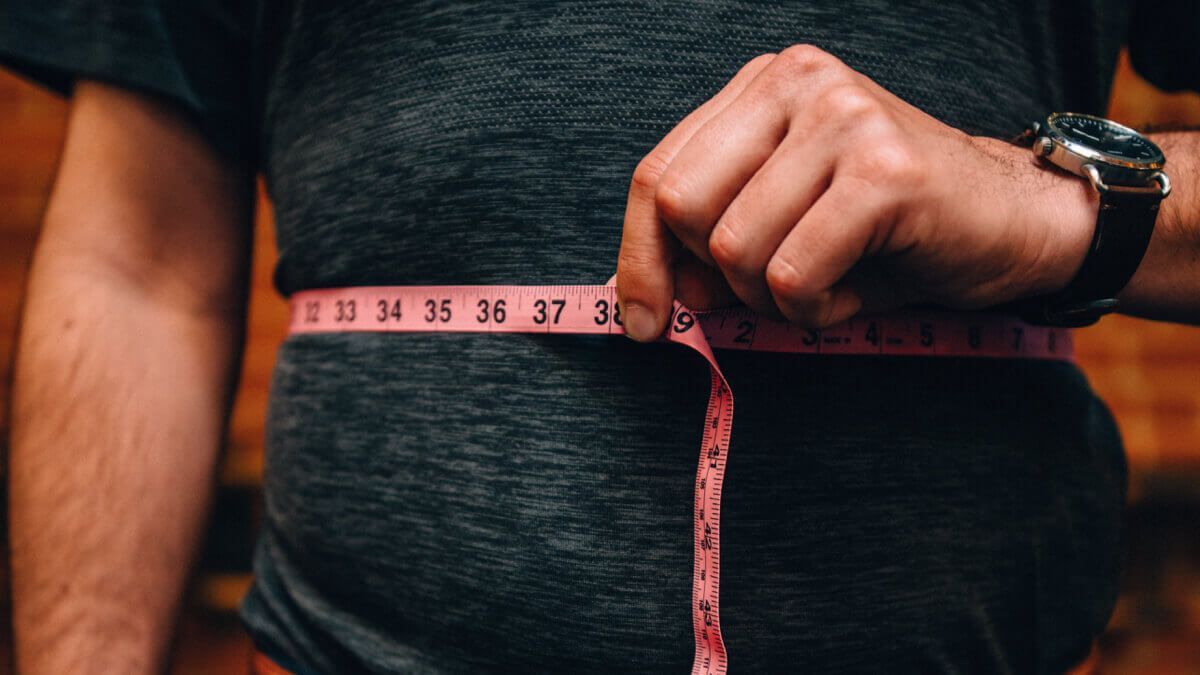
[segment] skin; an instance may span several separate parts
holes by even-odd
[[[238,365],[243,327],[252,182],[248,169],[218,156],[184,118],[158,100],[83,81],[76,88],[61,165],[35,257],[20,330],[15,372],[9,494],[15,646],[18,671],[26,674],[86,672],[150,673],[163,671],[178,607],[204,521]],[[801,47],[753,60],[715,97],[679,124],[639,166],[633,178],[618,269],[626,326],[640,339],[651,339],[663,329],[672,296],[698,308],[737,301],[817,327],[861,310],[923,299],[972,308],[1064,287],[1078,266],[1094,223],[1096,203],[1083,180],[1038,166],[1027,149],[965,135],[923,114],[815,48]],[[1146,261],[1122,297],[1130,312],[1200,322],[1200,171],[1196,134],[1155,136],[1168,155],[1177,192],[1165,203]]]
[[[73,98],[61,163],[35,254],[22,318],[15,369],[9,487],[12,589],[16,662],[19,673],[148,673],[164,671],[177,611],[206,516],[241,349],[252,181],[248,172],[218,158],[186,120],[158,101],[95,84],[79,83]]]
[[[919,302],[959,309],[981,308],[1064,289],[1082,263],[1095,226],[1097,200],[1087,181],[1037,162],[1030,150],[993,139],[973,137],[937,121],[816,47],[802,45],[753,59],[715,96],[678,124],[636,168],[630,188],[616,279],[627,332],[636,340],[651,341],[664,331],[674,297],[697,309],[738,303],[813,328],[827,327],[865,311],[881,311]],[[1170,159],[1178,194],[1166,203],[1147,259],[1122,298],[1125,311],[1161,318],[1200,322],[1200,274],[1195,193],[1195,134],[1158,136]]]

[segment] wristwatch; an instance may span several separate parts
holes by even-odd
[[[1170,193],[1171,184],[1163,169],[1165,158],[1160,148],[1139,132],[1114,122],[1091,115],[1072,113],[1053,113],[1042,122],[1035,122],[1022,138],[1031,142],[1034,155],[1056,166],[1087,179],[1099,195],[1099,209],[1095,230],[1085,259],[1072,281],[1060,292],[1018,303],[1018,310],[1025,320],[1034,324],[1073,327],[1090,325],[1118,308],[1117,294],[1127,285],[1141,262],[1150,241],[1161,202]]]

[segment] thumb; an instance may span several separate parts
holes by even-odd
[[[626,333],[635,340],[645,342],[657,339],[664,331],[670,316],[674,294],[674,271],[672,263],[680,249],[679,243],[657,216],[655,194],[658,177],[665,166],[654,166],[651,153],[639,166],[634,175],[630,190],[617,266],[616,281],[619,305]]]

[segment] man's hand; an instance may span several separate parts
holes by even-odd
[[[1085,180],[1037,164],[1031,151],[998,140],[966,136],[905,102],[829,54],[808,45],[752,60],[714,97],[684,119],[636,168],[630,189],[616,279],[627,330],[637,340],[655,339],[666,326],[673,296],[698,309],[740,300],[754,309],[818,329],[844,320],[863,310],[877,311],[914,303],[934,303],[953,308],[979,308],[1064,288],[1081,264],[1094,228],[1097,205]]]

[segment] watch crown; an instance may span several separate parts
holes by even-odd
[[[1054,147],[1053,141],[1047,137],[1040,137],[1035,141],[1033,149],[1035,154],[1040,157],[1046,157],[1051,153]]]

